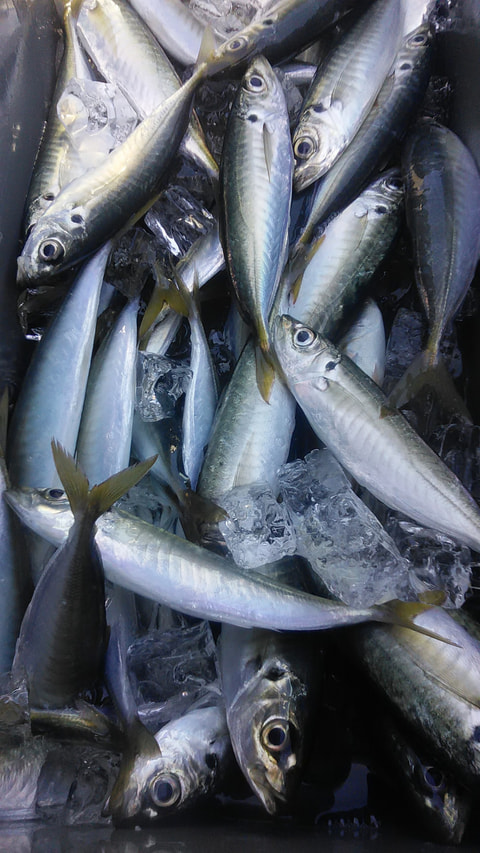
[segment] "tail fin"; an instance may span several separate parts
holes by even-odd
[[[459,646],[456,642],[440,634],[438,634],[416,623],[415,618],[432,607],[441,604],[445,599],[444,593],[431,591],[426,601],[406,602],[398,600],[393,600],[381,605],[375,605],[376,617],[378,621],[401,627],[408,628],[426,636],[454,646]]]
[[[58,442],[53,439],[51,445],[57,471],[69,500],[74,517],[87,511],[96,519],[110,508],[122,495],[139,482],[155,462],[156,456],[136,464],[113,475],[106,480],[90,489],[88,479],[74,459]]]
[[[441,358],[435,359],[427,348],[417,356],[394,387],[389,396],[389,402],[398,408],[429,388],[433,389],[435,395],[442,407],[461,416],[471,422],[471,417],[464,403],[444,362]]]

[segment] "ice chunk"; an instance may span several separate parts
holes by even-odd
[[[101,162],[111,150],[124,141],[133,130],[138,121],[138,116],[116,85],[84,79],[71,78],[57,104],[57,114],[64,127],[71,143],[72,151],[62,166],[69,180]]]
[[[170,525],[166,525],[166,520],[171,516],[171,508],[163,506],[156,487],[155,481],[147,474],[139,483],[122,496],[116,504],[117,508],[136,516],[146,522],[166,529]]]
[[[446,593],[447,598],[444,606],[458,608],[462,606],[470,586],[471,578],[471,553],[469,548],[456,542],[445,534],[415,524],[397,513],[392,513],[386,523],[386,527],[399,549],[402,556],[411,563],[411,584],[418,593],[428,590],[440,590]]]
[[[421,352],[426,326],[426,322],[422,313],[406,308],[400,308],[395,316],[388,341],[385,366],[385,377],[383,385],[384,390],[388,394],[403,375],[416,356]]]
[[[146,421],[155,421],[174,416],[176,402],[185,391],[192,374],[189,368],[165,356],[159,356],[152,353],[139,352],[137,364],[137,388],[136,407],[142,419]]]
[[[173,178],[167,189],[163,191],[159,198],[146,214],[144,220],[146,225],[155,236],[160,250],[179,258],[183,256],[198,237],[209,232],[215,225],[215,219],[207,206],[210,194],[202,176],[192,172],[186,163]]]
[[[191,620],[184,616],[181,626],[165,631],[153,631],[137,640],[130,646],[127,661],[133,690],[142,720],[153,729],[183,714],[194,705],[198,706],[205,701],[211,702],[212,696],[219,697],[220,693],[215,645],[209,624],[203,621],[194,625],[188,624]]]
[[[284,504],[278,502],[270,487],[262,483],[257,483],[247,486],[239,486],[222,496],[220,502],[222,507],[228,514],[228,518],[219,522],[219,529],[235,562],[243,568],[255,568],[261,565],[295,553],[296,539],[292,523]]]
[[[409,565],[401,556],[395,544],[374,515],[353,491],[343,470],[328,450],[313,450],[302,460],[289,463],[280,469],[280,492],[292,518],[297,538],[297,552],[306,558],[321,581],[334,596],[353,606],[364,606],[394,598],[411,598],[413,594],[409,577]]]

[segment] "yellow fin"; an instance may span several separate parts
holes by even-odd
[[[120,471],[101,483],[93,486],[90,491],[87,477],[71,455],[56,441],[52,440],[51,446],[57,471],[69,500],[73,515],[88,512],[95,519],[108,510],[120,497],[137,483],[148,471],[156,461],[157,455]]]
[[[200,68],[203,65],[208,65],[209,61],[212,60],[216,53],[218,47],[212,28],[207,25],[204,30],[195,66],[195,70]]]
[[[267,404],[269,402],[276,375],[275,369],[271,362],[266,356],[265,352],[257,346],[255,349],[256,371],[256,378],[258,389],[263,399]]]
[[[162,269],[159,264],[156,262],[152,264],[152,272],[155,279],[155,285],[149,302],[146,308],[139,330],[139,341],[145,336],[155,321],[163,307],[166,301],[165,295],[171,287],[171,283]]]
[[[400,627],[408,628],[426,636],[454,646],[458,646],[458,644],[446,637],[415,623],[415,617],[428,610],[431,609],[431,605],[420,601],[414,602],[406,602],[398,600],[393,600],[381,605],[374,606],[377,613],[383,617],[378,620]]]

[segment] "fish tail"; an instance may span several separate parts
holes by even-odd
[[[442,591],[435,592],[431,591],[428,600],[412,602],[406,602],[398,600],[393,600],[380,605],[374,605],[377,620],[389,624],[404,628],[408,628],[431,638],[444,642],[450,645],[459,645],[450,639],[427,628],[415,622],[415,618],[431,608],[440,604],[445,600],[445,595]]]
[[[389,403],[398,408],[404,405],[418,396],[426,393],[427,389],[433,390],[435,398],[446,411],[453,413],[470,423],[472,422],[470,414],[464,402],[456,388],[453,380],[443,360],[438,356],[438,352],[427,346],[414,360],[394,387],[389,396]]]
[[[139,482],[155,462],[156,456],[136,464],[113,475],[101,483],[90,488],[88,479],[74,458],[57,441],[52,440],[51,446],[57,471],[70,503],[71,509],[74,517],[87,511],[94,520],[109,509],[122,495]]]

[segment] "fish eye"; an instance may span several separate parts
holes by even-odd
[[[319,104],[314,104],[312,108],[314,112],[318,113],[322,113],[327,108],[321,103],[317,103]]]
[[[64,248],[60,241],[54,238],[49,238],[41,243],[39,247],[39,253],[41,258],[48,263],[54,263],[62,258],[64,254]]]
[[[400,70],[405,71],[410,70],[412,66],[411,63],[407,62],[405,62],[400,66]]]
[[[311,137],[307,136],[301,136],[295,143],[294,148],[294,152],[295,156],[299,159],[308,159],[313,153],[315,149],[315,145],[314,141]]]
[[[53,192],[50,191],[43,194],[43,199],[50,202],[55,200],[55,196]]]
[[[237,36],[228,44],[228,49],[235,52],[240,50],[248,45],[248,40],[244,37]]]
[[[268,751],[279,752],[283,751],[288,742],[289,725],[287,721],[280,719],[274,719],[267,722],[262,729],[261,736],[262,744]]]
[[[403,181],[399,178],[392,177],[387,179],[383,182],[383,186],[384,186],[386,190],[399,191],[403,189]]]
[[[305,327],[302,327],[295,332],[293,338],[293,344],[301,348],[310,346],[315,340],[315,335],[313,331]]]
[[[257,92],[261,92],[266,89],[266,85],[264,79],[257,74],[252,74],[245,82],[245,87],[248,91]]]
[[[445,783],[444,776],[441,770],[437,768],[431,766],[429,767],[425,767],[423,772],[425,781],[429,787],[435,790],[439,791],[443,787]]]
[[[377,204],[374,209],[375,213],[382,215],[387,214],[388,210],[387,206],[382,204]]]
[[[271,18],[266,18],[268,19],[264,19],[262,23],[266,26],[273,26],[274,24],[274,20]]]
[[[70,216],[72,223],[76,224],[80,224],[84,222],[82,215],[77,213],[75,213]]]
[[[427,44],[427,35],[424,33],[418,33],[410,39],[409,38],[408,44],[410,45],[417,46],[421,46]]]
[[[155,805],[162,808],[169,807],[177,804],[181,797],[181,788],[180,783],[177,777],[173,775],[160,775],[153,780],[151,784],[150,791],[152,799]]]
[[[53,501],[57,501],[61,500],[65,498],[65,494],[64,490],[57,488],[53,488],[45,490],[44,495],[47,500]]]

